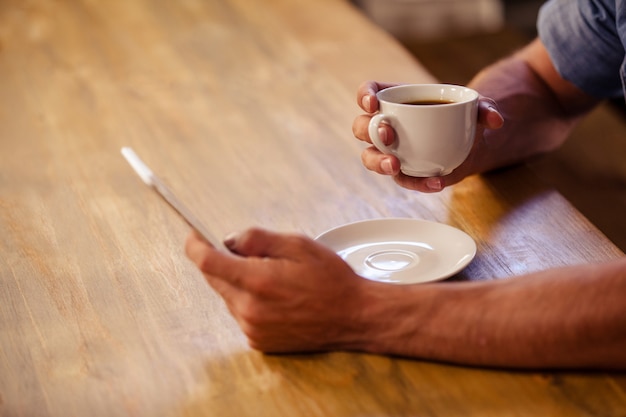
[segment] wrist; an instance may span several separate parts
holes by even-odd
[[[368,282],[360,298],[358,312],[355,322],[359,323],[355,349],[361,351],[378,354],[391,354],[403,356],[424,357],[423,345],[420,336],[422,329],[428,325],[431,316],[436,314],[436,304],[428,287],[419,285],[405,286]]]

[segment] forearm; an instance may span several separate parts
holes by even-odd
[[[486,131],[478,152],[474,153],[476,159],[472,165],[481,172],[518,162],[531,156],[553,150],[562,144],[581,117],[597,104],[597,100],[591,98],[561,78],[552,67],[546,52],[540,42],[536,41],[521,51],[506,59],[496,63],[482,71],[468,84],[485,96],[494,99],[505,121],[501,129]]]
[[[571,267],[549,270],[507,280],[471,283],[445,283],[411,287],[398,292],[391,307],[382,301],[390,311],[377,311],[378,317],[394,317],[393,322],[386,323],[380,319],[374,327],[381,330],[368,350],[471,365],[534,368],[626,368],[626,258],[612,263]]]

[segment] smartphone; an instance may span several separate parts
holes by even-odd
[[[213,235],[174,194],[153,172],[137,155],[131,147],[122,147],[121,153],[134,170],[144,182],[147,185],[151,188],[178,213],[187,224],[197,232],[208,243],[215,247],[216,249],[226,251],[226,249],[221,240],[216,239]]]

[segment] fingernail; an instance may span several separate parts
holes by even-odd
[[[427,188],[433,191],[439,191],[443,189],[443,182],[441,178],[437,177],[433,177],[426,179],[425,183]]]
[[[393,174],[393,169],[391,161],[389,158],[386,158],[381,161],[381,170],[386,174]]]
[[[504,118],[496,108],[492,106],[489,106],[488,109],[489,113],[493,115],[492,118],[493,125],[499,127],[504,123]],[[495,117],[496,119],[493,118]]]
[[[389,143],[388,142],[389,138],[388,137],[388,132],[386,128],[380,127],[378,130],[378,135],[382,143],[388,146],[391,144]]]
[[[234,248],[237,241],[239,237],[239,233],[237,232],[231,232],[224,238],[223,242],[226,247],[230,249]]]
[[[371,101],[371,97],[368,95],[364,95],[366,96],[363,96],[361,104],[362,104],[363,109],[369,112],[370,111]]]

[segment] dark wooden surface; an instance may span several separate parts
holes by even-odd
[[[297,356],[267,356],[251,350],[224,305],[182,253],[187,226],[138,179],[119,154],[121,146],[131,146],[218,236],[252,225],[313,235],[349,221],[394,216],[420,218],[454,225],[474,237],[479,247],[475,261],[455,279],[497,279],[554,266],[612,259],[624,254],[556,191],[540,182],[525,165],[469,180],[433,196],[400,189],[390,180],[365,171],[359,160],[361,145],[352,137],[350,125],[359,111],[354,102],[357,84],[368,78],[422,83],[434,79],[399,44],[369,23],[356,9],[341,0],[251,2],[246,0],[122,1],[100,2],[82,1],[5,0],[0,6],[0,416],[451,416],[622,416],[626,414],[626,381],[622,375],[602,373],[520,372],[475,369],[404,359],[345,352]]]

